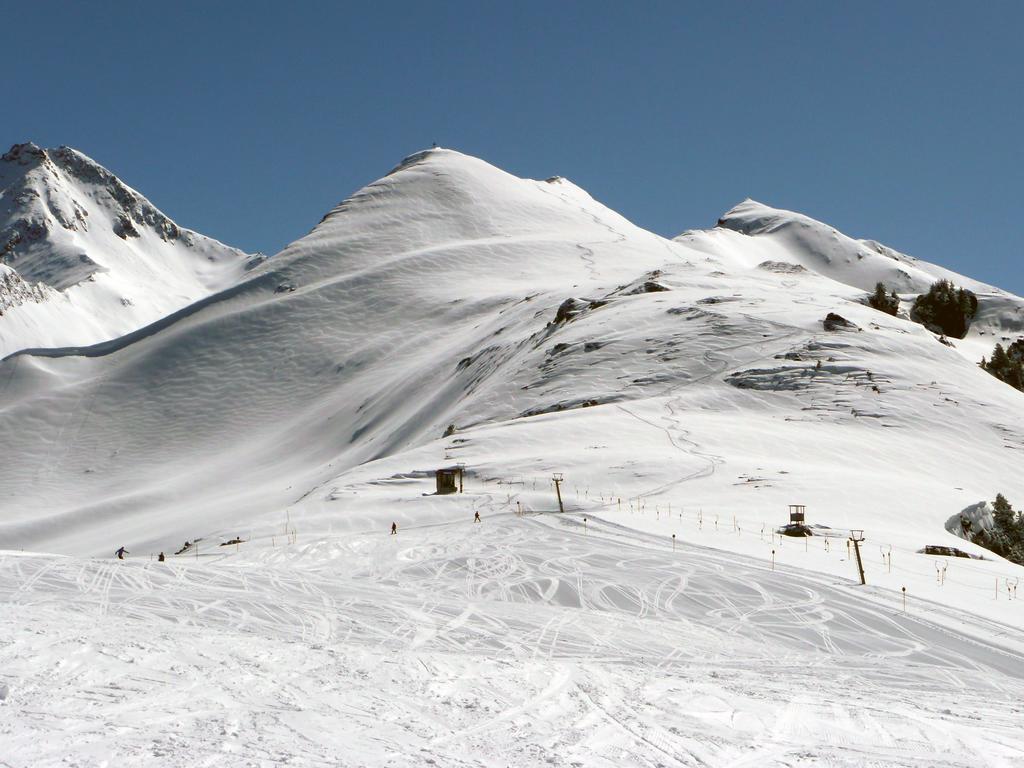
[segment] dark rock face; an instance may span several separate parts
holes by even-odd
[[[957,548],[944,545],[927,545],[918,551],[918,553],[937,556],[955,557],[977,559],[982,559],[975,555],[972,555]]]
[[[571,320],[588,305],[574,298],[569,298],[562,302],[557,311],[553,323],[558,324]]]
[[[830,312],[823,321],[824,330],[830,332],[848,330],[860,330],[858,326],[847,320],[838,314]]]
[[[799,264],[794,264],[786,262],[774,261],[769,260],[763,262],[758,265],[758,269],[779,274],[800,274],[809,272],[806,268]]]
[[[46,151],[30,141],[25,143],[15,144],[4,154],[0,157],[3,161],[14,162],[24,165],[42,160],[47,157]]]

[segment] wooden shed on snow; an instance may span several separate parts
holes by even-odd
[[[436,495],[442,495],[456,493],[461,493],[463,489],[463,471],[461,466],[438,469],[435,474],[436,480]]]

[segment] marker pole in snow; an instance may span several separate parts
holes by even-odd
[[[584,516],[583,520],[585,535],[587,532],[587,518],[585,517]]]
[[[903,605],[903,612],[906,613],[906,587],[904,586],[902,587]]]
[[[771,552],[772,557],[771,560],[771,570],[774,571],[775,567],[775,549],[772,549]]]
[[[863,530],[851,530],[851,534],[847,544],[852,543],[855,552],[860,579],[862,585],[866,585],[866,581],[859,547],[859,543],[864,541]]]
[[[672,535],[672,542],[673,552],[675,551],[676,545],[676,535],[674,532]]]
[[[555,473],[552,478],[555,486],[559,508],[559,512],[564,512],[564,508],[560,490],[560,485],[564,479],[562,473]]]

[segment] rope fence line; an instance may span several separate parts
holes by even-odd
[[[654,521],[681,526],[692,524],[699,535],[756,536],[766,546],[764,558],[775,564],[777,552],[787,552],[794,547],[806,553],[813,551],[832,556],[843,556],[843,546],[832,543],[839,539],[847,545],[845,559],[852,561],[849,534],[833,528],[826,528],[817,536],[787,536],[779,532],[780,525],[735,513],[724,521],[718,511],[705,513],[702,506],[686,506],[654,495],[655,504],[643,494],[621,495],[605,488],[593,488],[586,484],[571,486],[576,500],[590,502],[592,506],[566,510],[566,514],[585,514],[593,509],[643,516],[653,513]],[[930,555],[886,542],[871,541],[871,546],[878,546],[883,574],[876,569],[869,572],[872,578],[902,574],[927,579],[933,577],[940,588],[947,583],[1014,601],[1023,574],[1010,574],[976,566],[978,561],[968,558]],[[519,475],[508,478],[480,478],[482,485],[521,486],[523,490],[556,492],[554,479]],[[229,542],[237,553],[240,544],[259,538],[270,538],[272,546],[290,546],[298,543],[298,532],[287,509],[283,529],[256,537],[250,529],[249,539]],[[505,492],[505,498],[493,499],[496,504],[512,507],[510,514],[517,516],[559,513],[558,509],[528,509],[518,497],[522,491]],[[893,553],[928,558],[934,569],[908,567],[903,561],[893,562]],[[677,543],[686,542],[679,529],[666,530],[667,544],[675,552]],[[198,538],[187,551],[175,557],[199,557]],[[228,554],[224,545],[208,544],[207,554]],[[864,547],[865,561],[877,567],[878,561],[868,554],[870,547]],[[972,582],[960,577],[965,572],[976,577]],[[453,524],[449,522],[411,527],[416,528]],[[567,498],[569,489],[563,486],[563,493]]]
[[[690,507],[656,496],[658,504],[643,495],[623,496],[604,488],[598,490],[584,484],[571,486],[577,504],[581,499],[599,508],[627,514],[646,516],[653,511],[654,520],[684,524],[692,522],[698,533],[704,534],[707,522],[707,533],[741,537],[753,529],[769,549],[765,557],[774,561],[777,550],[789,551],[785,543],[797,548],[803,539],[803,552],[809,552],[815,540],[822,542],[821,553],[843,555],[842,547],[837,548],[831,543],[838,538],[846,542],[846,559],[853,559],[847,534],[833,528],[826,529],[822,534],[809,536],[787,536],[777,531],[782,525],[730,512],[730,520],[723,520],[718,512],[705,512],[701,506]],[[950,584],[1014,601],[1023,574],[1012,574],[978,566],[978,559],[951,556],[931,555],[887,542],[870,541],[872,546],[879,546],[882,574],[875,568],[869,572],[873,577],[903,574],[925,579],[934,578],[938,587]],[[554,482],[549,478],[496,479],[497,484],[528,486],[534,490],[548,488],[554,493]],[[934,571],[893,562],[893,553],[902,556],[915,555],[932,562]],[[674,552],[677,543],[685,541],[678,530],[666,532]],[[877,567],[878,561],[869,556],[870,548],[864,547],[865,561]],[[579,507],[566,512],[583,514],[594,507]],[[971,582],[962,578],[964,572],[975,577]],[[522,510],[522,504],[517,499],[516,503]],[[551,510],[535,510],[539,513]]]

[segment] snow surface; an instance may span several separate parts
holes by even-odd
[[[0,358],[24,348],[91,344],[125,334],[240,280],[257,258],[176,225],[139,194],[90,158],[69,147],[45,150],[29,143],[16,145],[0,158]]]
[[[0,478],[0,554],[0,691],[0,759],[12,765],[121,763],[191,765],[1024,765],[1020,688],[1024,667],[1024,605],[1011,597],[1024,571],[945,530],[948,518],[998,492],[1023,505],[1024,396],[976,367],[987,346],[1020,333],[1022,299],[956,275],[951,278],[979,293],[979,317],[967,339],[948,347],[921,326],[865,307],[865,291],[884,279],[907,296],[949,272],[799,216],[748,202],[726,215],[720,227],[667,240],[636,227],[564,179],[524,181],[456,151],[420,152],[331,211],[312,232],[250,272],[246,280],[126,336],[93,347],[35,350],[0,362],[0,444],[12,447]],[[431,472],[457,461],[467,465],[467,494],[435,498]],[[804,504],[817,535],[805,541],[778,537],[789,504]],[[860,587],[845,541],[851,528],[863,529],[867,587]],[[988,559],[939,558],[917,552],[928,545],[955,546]],[[565,514],[554,513],[553,472],[564,473]],[[150,558],[200,537],[199,543],[163,565]],[[828,332],[821,321],[831,311],[857,327]],[[132,552],[125,563],[108,559],[122,543]]]

